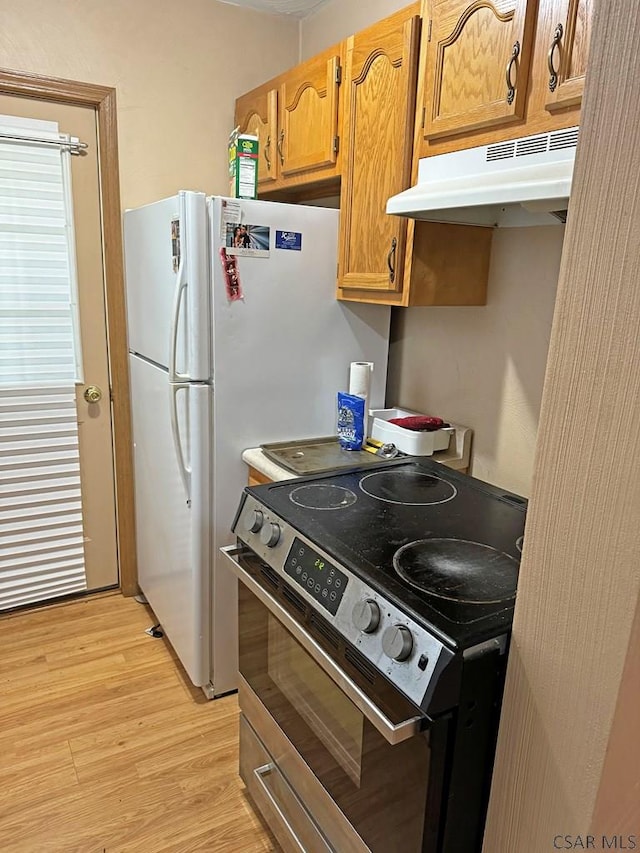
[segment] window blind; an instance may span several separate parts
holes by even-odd
[[[69,152],[53,147],[18,141],[0,141],[0,611],[86,589],[75,382],[81,375]],[[60,139],[57,124],[0,116],[0,131]]]

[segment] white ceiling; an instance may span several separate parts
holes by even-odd
[[[229,4],[265,12],[277,15],[286,15],[296,17],[302,19],[306,17],[313,11],[321,6],[326,4],[330,0],[220,0]]]

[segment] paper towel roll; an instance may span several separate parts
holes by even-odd
[[[374,366],[373,362],[352,362],[350,366],[349,389],[350,394],[365,398],[365,414],[368,418],[368,399],[370,391],[371,377]]]

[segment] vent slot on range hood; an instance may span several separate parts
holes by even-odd
[[[570,192],[579,127],[544,133],[423,159],[419,163],[418,182],[416,186],[389,199],[387,213],[428,221],[487,226],[522,226],[565,222]]]

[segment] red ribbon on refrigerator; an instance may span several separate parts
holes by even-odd
[[[244,298],[238,269],[236,256],[227,254],[226,250],[223,246],[219,251],[225,282],[227,297],[230,302],[240,300]]]

